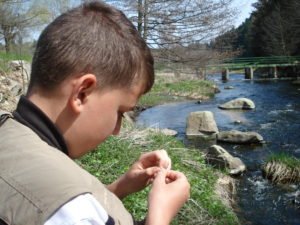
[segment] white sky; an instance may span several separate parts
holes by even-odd
[[[254,9],[251,5],[256,2],[258,1],[256,0],[235,0],[234,2],[234,6],[240,11],[239,14],[239,15],[235,21],[237,21],[234,24],[235,27],[239,26],[240,24],[244,22],[246,18],[249,18],[251,13]]]

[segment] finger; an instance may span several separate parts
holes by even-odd
[[[164,169],[161,169],[157,174],[153,182],[153,185],[160,184],[164,183],[163,184],[167,183],[165,181],[167,173],[168,172]]]
[[[171,161],[166,151],[164,150],[157,150],[151,152],[145,153],[139,158],[139,162],[141,163],[143,168],[158,166],[164,168],[168,168],[170,164]]]
[[[154,179],[155,178],[152,178],[148,179],[148,180],[146,184],[146,186],[147,186],[153,183]]]
[[[171,163],[172,164],[171,160],[168,156],[168,165],[167,170],[171,170],[171,165],[172,167]]]
[[[144,174],[148,177],[155,177],[157,173],[162,169],[158,167],[150,167],[148,168],[144,170],[143,169]]]
[[[166,177],[171,181],[174,181],[180,179],[186,179],[185,175],[183,173],[176,171],[171,170],[167,171]]]
[[[168,170],[171,169],[171,159],[170,159],[166,150],[159,150],[160,158],[159,162],[159,166],[160,166]]]

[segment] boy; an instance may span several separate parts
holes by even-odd
[[[156,151],[144,154],[131,166],[130,170],[110,185],[105,186],[73,162],[70,158],[78,158],[93,149],[110,135],[119,133],[123,113],[132,109],[137,102],[139,97],[150,89],[154,82],[153,61],[150,51],[130,21],[119,11],[101,2],[89,2],[62,15],[45,28],[38,41],[32,64],[32,72],[27,95],[21,98],[13,115],[6,113],[1,114],[0,141],[0,220],[2,224],[24,224],[28,225],[43,224],[48,225],[67,224],[115,224],[130,225],[135,222],[119,200],[130,194],[142,190],[153,179],[152,187],[148,199],[148,211],[146,225],[165,225],[169,223],[189,196],[189,183],[182,173],[166,169],[170,167],[170,160],[165,151]]]

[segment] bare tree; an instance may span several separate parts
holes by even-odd
[[[4,40],[5,47],[6,53],[10,52],[13,44],[17,41],[22,42],[24,32],[28,29],[41,24],[42,18],[38,17],[45,12],[40,8],[33,4],[33,2],[28,0],[2,0],[0,3],[0,39]]]
[[[150,47],[155,50],[155,57],[160,60],[198,66],[200,63],[204,64],[212,57],[220,56],[220,54],[210,52],[206,44],[212,39],[228,30],[232,24],[232,20],[236,12],[232,6],[233,0],[141,0],[111,1],[106,2],[113,4],[124,11],[136,25],[141,35],[147,42]]]

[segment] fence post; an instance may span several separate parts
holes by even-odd
[[[252,81],[253,77],[253,68],[251,67],[247,67],[249,68],[245,68],[245,79],[251,79]]]
[[[230,69],[226,68],[224,70],[223,68],[222,75],[222,80],[224,81],[228,81],[229,79],[229,70]]]

